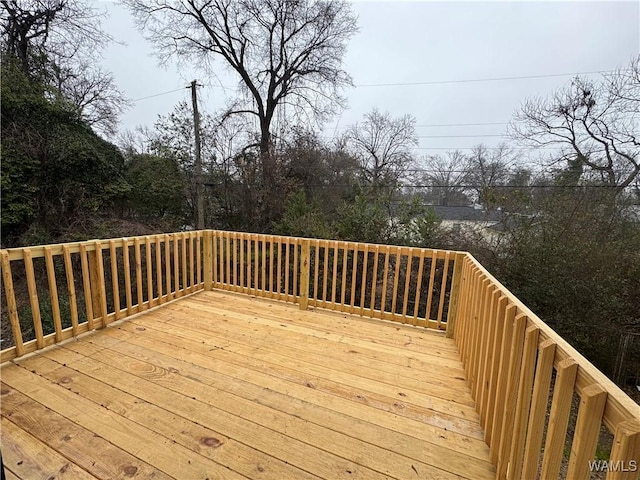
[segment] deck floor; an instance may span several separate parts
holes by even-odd
[[[88,478],[269,479],[407,479],[494,478],[494,470],[454,342],[438,332],[319,310],[300,311],[296,305],[216,291],[199,293],[1,367],[1,447],[8,479]]]

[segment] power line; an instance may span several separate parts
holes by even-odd
[[[181,88],[169,91],[151,95],[144,97],[132,100],[132,102],[136,102],[156,97],[173,93],[184,90],[184,86],[183,88]]]
[[[468,150],[478,148],[477,144],[476,146],[456,147],[413,147],[413,149],[418,150],[445,150],[449,151],[462,150]],[[535,148],[527,148],[526,151],[551,150],[560,150],[562,147],[539,147]],[[502,150],[502,147],[489,147],[483,146],[483,149],[488,150]],[[522,151],[522,149],[515,149],[519,151]]]
[[[417,136],[417,138],[468,138],[489,137],[506,137],[505,135],[499,134],[475,134],[473,135],[425,135]]]
[[[502,81],[533,79],[557,77],[568,76],[611,73],[617,70],[605,70],[601,71],[578,72],[568,73],[564,73],[537,75],[503,77],[469,79],[447,80],[436,81],[414,82],[383,83],[373,84],[357,84],[353,86],[357,88],[366,87],[381,87],[404,86],[436,85],[439,84],[473,83],[479,82]]]
[[[423,124],[413,125],[417,128],[430,127],[447,127],[482,126],[508,125],[508,122],[483,122],[479,123],[460,123],[438,124]],[[343,126],[339,127],[327,127],[327,130],[344,130],[352,128],[351,126]]]
[[[400,184],[400,188],[438,188],[461,189],[486,188],[498,189],[511,188],[524,188],[522,189],[532,188],[546,189],[553,188],[589,189],[596,188],[605,188],[612,189],[618,187],[615,185],[561,185],[553,184],[549,185],[541,184],[519,185],[472,185],[474,184],[448,185],[418,184]],[[355,187],[370,188],[388,188],[390,185],[377,185],[371,184],[367,185],[353,184],[337,184],[333,183],[327,184],[321,183],[304,185],[308,187],[337,188],[351,188]],[[208,183],[207,186],[216,186],[216,184]]]
[[[356,84],[353,86],[357,88],[366,87],[380,87],[403,86],[435,85],[440,84],[474,83],[479,82],[504,81],[546,78],[581,75],[600,74],[612,73],[618,70],[602,70],[596,71],[565,73],[548,74],[521,76],[502,77],[467,79],[442,80],[438,81],[410,82],[385,83],[371,84]],[[417,125],[427,127],[450,126],[494,125],[505,124],[501,122],[491,122],[487,123],[449,124]],[[151,95],[132,100],[136,102],[184,90],[181,88],[173,90]],[[211,85],[212,88],[233,88],[235,87],[224,85]]]
[[[481,123],[468,123],[446,124],[425,124],[415,125],[415,127],[450,127],[469,126],[473,126],[496,125],[508,125],[508,122],[485,122]]]

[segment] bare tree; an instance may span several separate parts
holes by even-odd
[[[515,155],[513,149],[503,143],[491,151],[484,145],[478,145],[473,148],[471,153],[467,157],[468,182],[472,189],[475,193],[477,201],[490,209],[495,206],[496,201],[498,200],[500,188],[504,186],[510,179],[511,171],[511,167],[514,162]]]
[[[80,116],[91,126],[107,135],[115,135],[117,131],[118,117],[133,104],[116,85],[112,74],[100,68],[85,61],[81,61],[71,66],[60,68],[55,68],[54,74],[57,87],[65,99],[73,105]]]
[[[83,0],[35,0],[28,2],[17,0],[0,0],[0,21],[2,25],[2,47],[3,53],[16,59],[20,68],[25,75],[55,89],[77,112],[88,124],[110,135],[115,134],[118,117],[129,105],[129,101],[116,86],[112,75],[95,65],[95,53],[114,39],[101,29],[100,21],[105,14],[95,9],[92,4]]]
[[[425,157],[424,163],[426,167],[425,172],[421,179],[423,184],[428,185],[428,190],[424,195],[429,203],[446,206],[453,205],[465,205],[470,202],[465,192],[469,176],[467,159],[461,151],[448,151],[445,156],[437,155],[429,156]]]
[[[640,55],[631,60],[629,67],[605,75],[598,81],[577,77],[571,84],[548,99],[532,99],[525,103],[510,126],[512,136],[530,146],[556,146],[562,149],[562,159],[568,161],[583,177],[585,168],[591,177],[619,192],[631,185],[640,173]]]
[[[417,146],[418,142],[415,130],[415,118],[407,114],[398,118],[392,118],[389,113],[381,113],[376,109],[366,114],[363,121],[354,125],[347,131],[345,140],[360,163],[361,170],[364,180],[373,186],[390,185],[397,183],[406,173],[407,168],[413,160],[412,148]]]
[[[84,0],[34,0],[27,2],[19,0],[0,0],[0,20],[2,24],[2,34],[4,51],[19,60],[23,71],[27,74],[33,74],[47,63],[53,61],[60,64],[60,58],[69,59],[80,55],[93,56],[96,50],[113,39],[100,28],[100,21],[104,14],[96,10]]]
[[[159,57],[165,61],[174,56],[207,66],[213,57],[221,58],[227,66],[240,77],[240,83],[246,93],[244,105],[230,113],[255,116],[259,122],[260,136],[255,146],[259,148],[262,165],[263,180],[267,188],[272,187],[274,180],[274,157],[272,153],[272,122],[279,106],[290,105],[296,112],[309,112],[317,119],[331,113],[342,103],[341,88],[350,84],[350,79],[341,66],[347,40],[356,32],[356,22],[349,3],[342,1],[298,0],[184,0],[180,2],[169,0],[124,0],[136,17],[139,26],[156,47]]]

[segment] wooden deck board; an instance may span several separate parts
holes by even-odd
[[[64,478],[239,478],[278,479],[491,478],[495,475],[454,342],[440,333],[338,313],[315,310],[301,311],[295,306],[223,291],[199,293],[2,367],[2,449],[12,478],[47,478],[42,471]]]

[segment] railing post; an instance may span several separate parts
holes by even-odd
[[[457,318],[460,294],[460,289],[462,277],[462,266],[466,253],[456,253],[452,281],[452,285],[449,300],[449,305],[447,317],[446,334],[446,338],[454,338],[455,334],[455,326]]]
[[[639,466],[638,462],[640,459],[640,424],[638,421],[629,420],[621,422],[616,428],[614,439],[610,457],[611,464],[622,467],[608,472],[607,480],[621,480],[626,479],[630,480],[636,477]]]
[[[210,230],[205,230],[203,235],[204,249],[203,247],[204,263],[204,287],[205,291],[211,291],[213,283],[213,232]]]
[[[302,245],[300,261],[300,293],[299,308],[302,310],[306,310],[308,306],[309,292],[309,274],[310,268],[309,264],[310,260],[310,239],[302,239]]]
[[[94,250],[88,251],[89,263],[89,268],[91,291],[91,298],[94,320],[100,317],[96,315],[100,314],[102,318],[102,322],[101,329],[107,326],[107,315],[106,296],[104,280],[104,272],[101,245],[99,240],[94,240]]]

